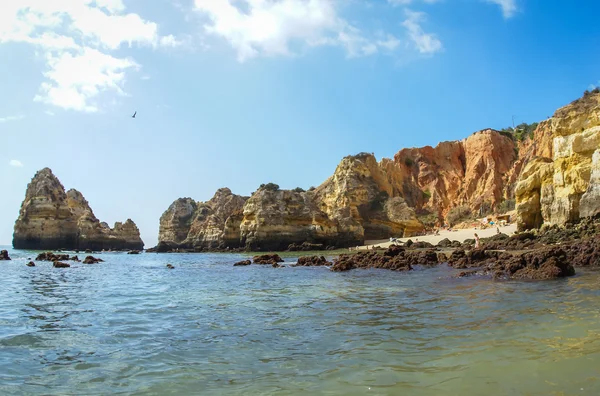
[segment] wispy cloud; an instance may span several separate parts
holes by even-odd
[[[421,12],[415,12],[407,9],[406,11],[407,19],[402,24],[407,30],[411,40],[421,54],[431,55],[442,50],[443,46],[441,42],[435,34],[425,32],[420,24],[426,19],[426,14]]]
[[[13,159],[9,161],[9,165],[12,167],[23,167],[23,163],[22,162],[18,160]]]
[[[372,35],[367,34],[340,16],[338,8],[343,2],[324,0],[223,0],[217,1],[195,0],[195,10],[207,20],[203,27],[206,35],[223,38],[236,50],[238,60],[242,62],[261,56],[293,56],[297,54],[295,47],[338,46],[345,49],[349,57],[364,56],[375,54],[382,48],[393,49],[394,36],[390,37],[381,43]]]
[[[500,6],[504,17],[508,19],[515,15],[517,11],[517,0],[484,0],[488,2],[496,4]]]
[[[20,115],[16,115],[18,116],[12,116],[0,117],[0,123],[5,123],[11,121],[15,121],[20,120],[24,118],[24,116]]]

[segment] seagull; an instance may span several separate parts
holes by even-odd
[[[132,117],[132,118],[136,118],[135,117],[137,113],[137,111],[135,111]]]

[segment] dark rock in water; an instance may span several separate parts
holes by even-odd
[[[452,243],[448,238],[445,238],[443,239],[437,243],[437,247],[449,247],[453,244]]]
[[[548,247],[521,254],[515,255],[503,252],[491,251],[483,249],[475,249],[468,251],[460,250],[454,251],[448,260],[448,265],[457,268],[481,268],[477,273],[483,275],[490,275],[496,278],[530,280],[537,280],[552,279],[571,276],[575,274],[574,268],[570,261],[566,252],[562,248],[554,247]]]
[[[277,263],[273,263],[272,266],[274,268],[281,268],[282,266]]]
[[[255,256],[253,258],[253,263],[256,264],[275,264],[280,262],[284,262],[284,260],[277,254],[265,254],[267,255],[263,255]]]
[[[438,260],[437,253],[432,249],[425,251],[407,251],[402,247],[392,245],[382,254],[375,252],[361,252],[353,255],[345,254],[341,255],[334,260],[331,270],[335,272],[340,272],[358,268],[376,268],[393,270],[398,271],[405,271],[412,270],[412,265],[418,264],[425,265],[438,265]]]
[[[85,249],[85,253],[87,254],[91,254],[92,252],[92,250],[90,249]]]
[[[8,251],[6,250],[1,250],[0,253],[0,261],[7,260],[7,261],[12,259],[8,256]]]
[[[128,254],[139,254],[141,253],[137,250],[132,250],[127,253]]]
[[[302,257],[298,257],[298,263],[292,266],[328,266],[332,265],[332,263],[326,260],[327,259],[323,256],[306,256]]]
[[[35,267],[35,263],[31,261],[26,264],[28,267]]]
[[[237,262],[233,265],[236,266],[246,266],[251,265],[251,261],[249,260],[245,260]]]
[[[59,261],[79,261],[78,257],[76,256],[71,257],[67,254],[55,254],[52,252],[44,252],[39,254],[36,258],[36,261],[52,261],[50,262]]]
[[[53,264],[53,267],[58,268],[69,268],[70,266],[69,264],[57,261],[56,260]]]
[[[96,258],[92,256],[87,256],[83,261],[84,264],[95,264],[97,263],[105,261],[99,258]]]
[[[174,269],[175,268],[172,264],[168,264],[165,266],[169,269]]]
[[[322,244],[315,244],[307,242],[302,242],[304,243],[300,244],[293,243],[289,245],[287,250],[290,251],[315,251],[324,250],[324,245]]]

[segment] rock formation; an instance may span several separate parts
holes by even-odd
[[[15,249],[49,250],[56,249],[105,250],[143,249],[143,244],[137,227],[134,222],[129,219],[124,223],[117,222],[112,229],[105,223],[101,223],[95,216],[87,201],[79,191],[72,189],[66,192],[63,186],[48,167],[36,173],[27,188],[26,195],[21,207],[19,216],[15,223],[13,239],[13,245]]]
[[[412,234],[422,230],[422,225],[416,218],[415,213],[389,184],[385,170],[380,168],[372,154],[345,157],[335,171],[334,175],[313,191],[293,190],[282,190],[275,184],[263,185],[247,199],[233,194],[229,189],[220,189],[211,200],[205,203],[198,203],[190,198],[182,198],[175,201],[161,217],[160,223],[158,251],[181,249],[201,250],[206,248],[241,247],[251,250],[285,250],[291,245],[300,245],[307,242],[313,245],[346,247],[362,244],[365,239],[385,238]]]
[[[396,154],[392,163],[387,164],[388,174],[392,176],[392,183],[401,189],[401,193],[410,206],[438,214],[441,220],[453,207],[465,205],[476,211],[484,206],[488,209],[494,208],[504,200],[512,197],[511,178],[514,173],[519,171],[517,143],[509,136],[490,129],[486,129],[475,133],[462,141],[442,142],[434,148],[428,146],[421,148],[404,149]]]
[[[276,184],[263,185],[248,199],[232,194],[229,189],[222,189],[207,203],[199,203],[190,198],[181,198],[175,201],[161,217],[158,250],[222,248],[245,248],[251,250],[284,250],[291,244],[309,243],[341,247],[363,244],[365,240],[418,235],[424,227],[417,217],[417,212],[434,213],[440,222],[452,207],[465,204],[474,210],[484,206],[490,209],[513,196],[514,185],[525,164],[535,155],[538,145],[547,150],[546,142],[521,144],[506,134],[487,129],[476,133],[462,141],[442,142],[436,147],[402,149],[392,160],[384,159],[378,162],[372,154],[364,153],[343,158],[330,178],[314,190],[280,190]],[[519,143],[522,147],[527,159],[518,159]]]
[[[178,248],[198,250],[217,247],[242,248],[253,250],[282,250],[302,243],[342,247],[362,244],[365,240],[417,235],[425,228],[420,219],[442,223],[452,208],[465,205],[473,211],[491,212],[506,200],[514,199],[518,202],[517,213],[519,229],[536,228],[545,223],[560,224],[600,213],[600,91],[597,90],[557,111],[553,117],[538,124],[532,136],[518,141],[512,133],[485,129],[459,141],[441,142],[435,147],[409,148],[400,150],[391,160],[385,158],[378,162],[372,154],[364,153],[343,158],[332,176],[314,190],[281,190],[274,184],[263,185],[248,199],[234,195],[227,189],[221,189],[208,203],[198,203],[189,198],[179,199],[161,217],[159,239],[162,250]],[[221,202],[225,197],[231,201],[226,207]]]
[[[220,188],[208,202],[197,202],[190,198],[180,198],[173,202],[160,218],[159,239],[159,250],[163,251],[180,248],[184,249],[224,247],[226,238],[234,241],[233,246],[239,245],[239,228],[233,231],[235,235],[228,235],[226,224],[233,222],[230,218],[240,214],[247,198],[233,194],[229,188]]]
[[[518,226],[520,230],[538,227],[542,224],[563,224],[600,213],[600,90],[595,92],[587,93],[581,98],[558,110],[545,126],[551,134],[553,145],[551,150],[545,150],[540,154],[552,156],[541,160],[532,161],[522,175],[517,186],[517,206]]]

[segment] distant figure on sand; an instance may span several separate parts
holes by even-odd
[[[500,234],[501,233],[499,227],[497,227],[497,234]]]
[[[475,238],[475,248],[479,248],[480,246],[480,242],[479,237],[477,233],[474,234]]]

